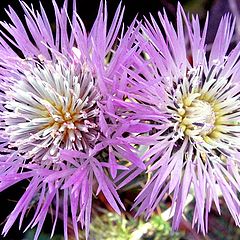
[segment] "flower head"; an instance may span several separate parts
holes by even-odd
[[[192,21],[187,17],[179,4],[177,14],[177,31],[169,21],[166,14],[159,14],[161,26],[151,17],[152,22],[146,21],[138,40],[142,51],[132,68],[126,70],[127,74],[122,79],[120,91],[116,88],[116,96],[113,100],[115,107],[115,115],[123,114],[125,123],[130,120],[138,120],[152,128],[139,136],[135,135],[130,138],[131,143],[146,145],[147,149],[141,158],[148,166],[149,180],[137,198],[134,206],[138,208],[137,215],[145,211],[148,218],[166,194],[170,194],[172,201],[173,225],[176,230],[180,223],[188,195],[192,192],[195,198],[195,206],[192,223],[198,223],[198,229],[205,233],[207,229],[208,214],[214,202],[220,214],[219,197],[222,195],[237,225],[240,225],[240,201],[238,195],[240,188],[239,162],[240,112],[239,84],[240,56],[240,43],[232,51],[228,51],[234,29],[234,23],[229,15],[224,16],[221,21],[214,41],[209,51],[205,43],[208,18],[202,32],[198,17],[192,17]],[[123,174],[116,180],[121,181],[119,188],[144,171],[132,167],[129,175]],[[123,99],[121,92],[125,94]]]
[[[12,80],[13,84],[5,93],[5,109],[3,112],[3,117],[5,126],[4,133],[9,140],[9,147],[13,148],[16,147],[22,156],[35,162],[41,162],[50,158],[59,158],[59,149],[66,149],[81,150],[85,151],[97,141],[98,137],[98,133],[96,121],[100,109],[95,105],[99,99],[100,95],[96,88],[96,84],[91,72],[83,69],[81,65],[77,65],[65,66],[60,63],[48,63],[50,64],[37,65],[30,69],[20,74],[17,82],[15,76]]]
[[[26,29],[14,10],[10,7],[8,14],[12,21],[12,25],[1,23],[5,30],[1,32],[0,45],[0,52],[1,84],[0,88],[1,110],[1,127],[0,131],[1,141],[0,192],[23,179],[29,179],[29,184],[25,192],[10,215],[3,230],[5,236],[19,215],[20,217],[20,228],[27,210],[32,206],[32,200],[35,199],[36,205],[34,216],[28,227],[37,226],[35,240],[39,235],[50,206],[54,209],[53,235],[58,217],[62,215],[65,239],[67,239],[67,231],[68,219],[71,218],[76,239],[78,239],[78,221],[86,230],[86,239],[88,235],[92,203],[92,194],[102,191],[107,200],[116,212],[120,212],[119,205],[124,208],[118,196],[111,178],[115,177],[118,169],[126,169],[118,163],[121,159],[126,158],[135,164],[144,167],[137,157],[133,147],[122,137],[121,132],[116,134],[117,123],[111,122],[106,116],[108,95],[111,95],[111,80],[117,78],[121,73],[123,66],[127,66],[132,54],[129,50],[134,41],[135,30],[134,23],[129,27],[128,31],[117,39],[118,33],[121,27],[123,12],[120,4],[112,23],[107,31],[107,9],[101,1],[98,14],[90,33],[87,32],[82,21],[76,12],[76,1],[73,1],[73,13],[70,19],[67,13],[67,0],[61,8],[53,1],[56,18],[56,29],[54,34],[42,5],[40,13],[29,8],[27,4],[21,2],[26,18]],[[113,134],[118,140],[112,140]]]

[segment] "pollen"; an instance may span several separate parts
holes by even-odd
[[[208,135],[214,131],[216,119],[216,114],[213,108],[210,103],[200,98],[201,94],[190,94],[182,100],[183,104],[182,102],[183,107],[178,110],[179,113],[181,117],[180,120],[180,126],[185,135],[192,136],[204,136]]]
[[[97,102],[99,95],[95,85],[95,80],[90,71],[82,71],[72,66],[67,66],[60,63],[56,64],[50,64],[42,66],[35,66],[31,72],[25,72],[12,88],[6,93],[8,101],[6,103],[5,120],[6,126],[5,134],[10,138],[10,147],[18,148],[19,152],[29,159],[40,159],[44,160],[58,157],[60,149],[81,150],[86,151],[94,144],[97,139],[98,133],[97,119],[99,110],[97,106]]]

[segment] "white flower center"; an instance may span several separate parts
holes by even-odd
[[[198,99],[199,95],[200,94],[191,94],[186,98],[185,98],[182,105],[183,105],[179,110],[179,112],[181,116],[180,125],[185,134],[189,136],[200,136],[198,135],[204,136],[210,134],[213,130],[215,126],[215,124],[216,118],[215,113],[211,105],[206,101]]]
[[[239,133],[240,135],[240,100],[239,85],[233,82],[231,78],[227,79],[221,76],[222,67],[221,69],[214,64],[206,75],[204,72],[202,66],[196,68],[190,69],[186,77],[174,79],[172,86],[166,89],[167,91],[168,99],[167,112],[170,113],[170,127],[174,129],[169,129],[169,139],[178,141],[175,147],[178,147],[182,140],[187,140],[191,144],[193,144],[196,150],[200,153],[201,157],[205,162],[207,156],[212,159],[222,158],[220,160],[230,156],[235,157],[237,152],[240,152]]]
[[[98,132],[96,123],[96,119],[99,111],[96,102],[99,96],[94,85],[95,81],[90,72],[82,72],[73,66],[67,67],[59,64],[36,67],[30,72],[25,72],[20,80],[17,81],[6,95],[6,111],[4,112],[6,128],[5,134],[10,138],[10,147],[17,147],[19,151],[28,158],[39,159],[43,160],[52,157],[58,157],[59,150],[60,148],[80,150],[85,150],[90,147],[97,140]]]

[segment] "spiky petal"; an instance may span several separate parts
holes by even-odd
[[[123,12],[120,4],[112,22],[107,32],[107,8],[101,1],[96,21],[88,35],[82,21],[76,12],[76,1],[73,1],[73,12],[71,21],[67,14],[67,1],[64,2],[63,8],[58,8],[57,3],[53,1],[56,20],[56,30],[54,34],[42,5],[40,13],[29,8],[27,4],[20,2],[25,13],[27,29],[11,7],[7,10],[13,24],[1,23],[5,29],[2,33],[0,40],[0,74],[1,84],[0,88],[1,110],[1,152],[5,152],[0,157],[0,189],[1,191],[27,178],[30,182],[25,192],[8,218],[2,233],[5,235],[20,215],[20,228],[29,207],[36,206],[34,215],[27,228],[37,226],[34,240],[38,238],[50,207],[54,210],[53,235],[58,217],[62,216],[65,240],[68,238],[68,222],[71,218],[76,239],[78,239],[78,221],[86,230],[86,238],[88,238],[92,204],[92,194],[102,191],[112,208],[120,214],[120,206],[124,209],[111,178],[116,176],[118,169],[127,169],[119,163],[124,157],[144,169],[144,164],[138,159],[135,149],[124,139],[122,130],[117,134],[118,125],[106,117],[108,98],[111,93],[112,80],[118,78],[124,66],[128,66],[133,53],[130,49],[135,39],[135,22],[131,25],[127,32],[118,39],[118,33],[121,27]]]
[[[148,146],[140,159],[146,161],[150,178],[136,200],[134,207],[138,206],[137,215],[145,212],[148,218],[162,199],[167,195],[172,195],[173,229],[178,229],[184,210],[187,197],[193,191],[195,199],[195,207],[192,222],[198,224],[198,229],[206,234],[209,210],[214,202],[220,213],[219,196],[223,197],[237,225],[240,226],[240,201],[238,195],[240,188],[239,142],[240,132],[240,102],[239,95],[240,43],[229,54],[228,51],[234,29],[234,23],[229,15],[225,15],[221,21],[214,41],[209,53],[205,43],[207,28],[207,19],[202,32],[197,15],[193,16],[191,22],[187,17],[179,4],[177,14],[177,31],[171,24],[165,12],[159,15],[162,28],[158,24],[151,16],[151,22],[147,20],[138,39],[141,51],[132,70],[126,69],[126,73],[119,85],[124,97],[116,90],[117,94],[113,97],[115,118],[122,116],[122,124],[127,124],[128,121],[139,121],[152,128],[149,132],[138,135],[128,132],[130,142]],[[116,179],[120,182],[120,188],[144,171],[133,166],[128,174],[124,173]]]

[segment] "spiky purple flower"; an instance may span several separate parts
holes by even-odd
[[[11,7],[8,12],[13,24],[1,23],[5,30],[1,32],[0,44],[1,114],[1,125],[0,134],[1,138],[0,177],[0,192],[24,179],[31,180],[25,192],[8,218],[2,233],[6,235],[16,219],[20,216],[20,228],[27,212],[32,206],[32,201],[36,202],[35,213],[27,228],[37,226],[37,230],[34,239],[38,238],[50,206],[53,210],[54,216],[52,235],[53,235],[58,217],[62,215],[65,239],[68,239],[67,226],[69,219],[71,219],[76,239],[78,239],[78,221],[86,230],[86,239],[88,236],[93,193],[98,194],[101,190],[109,203],[116,212],[120,212],[119,205],[124,208],[119,198],[111,179],[115,178],[118,169],[126,169],[123,165],[117,163],[124,158],[144,169],[144,164],[140,162],[133,147],[123,139],[123,131],[119,131],[117,123],[106,117],[108,97],[111,93],[112,80],[121,76],[122,68],[131,65],[131,56],[134,51],[128,51],[134,41],[134,22],[129,28],[125,35],[121,35],[117,42],[117,37],[121,26],[123,11],[119,4],[112,23],[107,31],[107,10],[101,2],[97,17],[91,31],[87,33],[82,21],[76,12],[76,1],[73,1],[73,12],[71,19],[67,14],[67,0],[61,10],[53,0],[56,19],[55,26],[55,33],[52,32],[50,23],[42,6],[39,12],[29,8],[27,4],[21,2],[25,15],[27,29]]]
[[[159,13],[160,25],[151,16],[151,22],[147,20],[138,39],[142,54],[136,59],[135,66],[126,70],[112,100],[114,104],[116,119],[121,115],[123,125],[130,121],[139,121],[152,127],[150,131],[142,135],[130,134],[128,141],[133,144],[147,145],[147,149],[140,158],[148,165],[149,180],[137,198],[134,207],[138,206],[137,215],[145,212],[148,218],[159,203],[166,195],[170,195],[172,199],[173,228],[178,229],[185,207],[187,197],[191,192],[195,198],[195,207],[192,221],[193,225],[197,223],[198,229],[205,233],[207,229],[208,214],[214,203],[220,214],[219,196],[223,197],[236,224],[240,226],[240,202],[239,198],[240,182],[240,163],[239,159],[240,141],[240,99],[239,95],[240,51],[240,43],[231,52],[229,48],[234,30],[234,23],[229,15],[225,15],[221,21],[213,44],[207,47],[206,43],[208,17],[201,32],[198,16],[192,16],[192,21],[187,17],[179,4],[177,12],[177,31],[173,26],[166,14]],[[119,187],[125,185],[143,171],[132,167],[131,172],[122,174],[117,180],[121,182]]]

